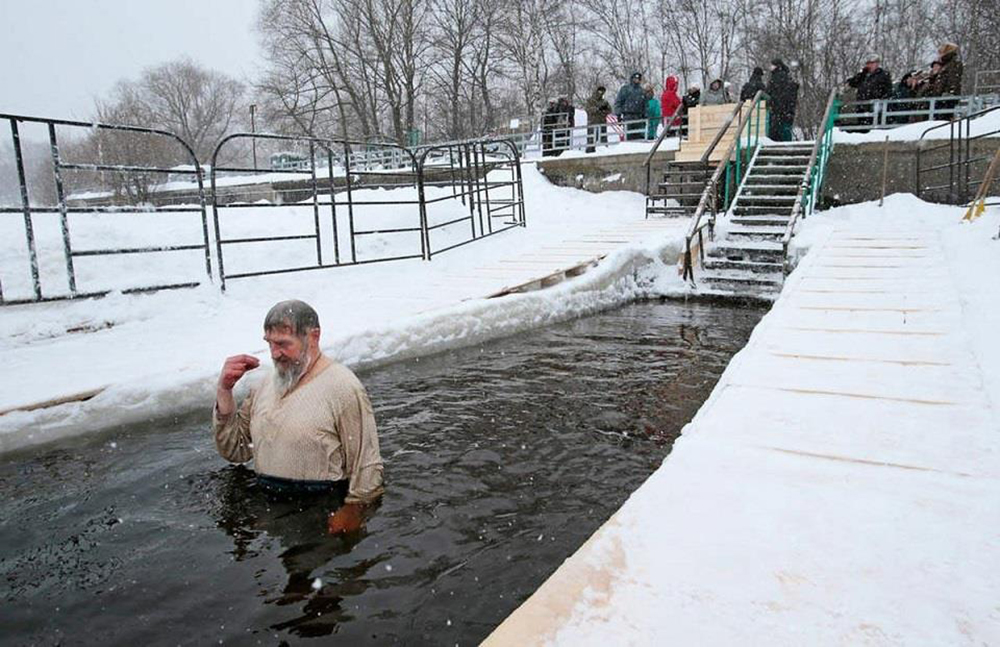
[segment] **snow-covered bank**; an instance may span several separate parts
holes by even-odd
[[[833,143],[856,144],[874,142],[883,142],[887,139],[892,142],[920,140],[923,134],[932,128],[947,125],[950,121],[924,121],[886,129],[876,129],[865,132],[844,131],[836,127],[833,132]],[[973,137],[990,133],[1000,130],[1000,109],[970,121],[968,135]],[[925,135],[924,140],[949,139],[951,129],[947,127],[940,127]]]
[[[873,202],[814,214],[795,244],[813,249],[789,278],[779,299],[729,366],[666,460],[614,516],[487,640],[485,644],[562,645],[645,644],[874,644],[994,644],[1000,641],[999,582],[1000,472],[1000,339],[995,335],[1000,318],[1000,241],[994,240],[1000,221],[998,208],[973,224],[960,224],[962,208],[926,204],[909,195],[893,195],[880,210]]]
[[[277,300],[294,297],[312,302],[323,321],[323,345],[333,356],[354,367],[369,366],[474,343],[609,308],[646,295],[684,290],[674,268],[686,222],[677,220],[675,236],[653,232],[619,248],[588,273],[543,291],[486,300],[481,298],[506,284],[503,277],[487,277],[478,267],[549,246],[590,255],[591,243],[573,242],[610,226],[643,220],[644,197],[624,192],[591,193],[552,186],[530,165],[524,165],[524,180],[528,225],[438,256],[432,262],[408,261],[324,270],[233,282],[224,296],[213,286],[141,296],[114,295],[99,300],[14,307],[0,309],[1,347],[7,360],[0,397],[0,411],[92,389],[107,388],[89,401],[0,416],[0,451],[210,405],[217,371],[225,356],[249,351],[265,359],[260,327],[264,312]],[[387,249],[397,243],[382,241]]]

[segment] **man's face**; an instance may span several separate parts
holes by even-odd
[[[877,70],[879,66],[879,61],[868,61],[865,65],[866,70],[871,73]]]
[[[296,385],[309,366],[310,362],[316,357],[316,350],[318,346],[319,330],[314,328],[303,336],[296,336],[290,327],[277,327],[265,331],[264,340],[268,343],[275,370],[273,376],[274,384],[280,396],[284,396]]]
[[[637,84],[641,83],[642,79],[641,75],[634,75],[630,78],[633,84]]]

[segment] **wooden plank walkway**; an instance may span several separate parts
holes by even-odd
[[[936,230],[889,230],[854,222],[811,251],[787,282],[779,300],[729,367],[666,461],[606,524],[487,639],[487,645],[721,644],[999,644],[1000,636],[1000,432],[997,413],[983,388],[982,374],[963,324],[963,310]]]

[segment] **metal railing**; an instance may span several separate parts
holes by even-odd
[[[973,95],[988,94],[1000,94],[1000,70],[977,70],[974,78]]]
[[[446,143],[412,149],[389,143],[375,145],[364,142],[255,133],[237,133],[224,138],[215,149],[211,171],[212,208],[221,288],[234,279],[410,259],[430,260],[436,255],[526,223],[519,156],[516,146],[510,141],[485,139]],[[251,169],[217,163],[226,146],[240,140],[274,142],[308,148],[308,181],[298,181],[280,199],[250,202],[230,202],[217,182],[221,173],[253,173]],[[286,220],[284,232],[275,236],[273,220],[262,220],[256,209],[281,209]],[[271,253],[239,253],[250,248],[271,249]],[[302,175],[302,168],[279,172]],[[316,160],[326,157],[327,164],[319,166]],[[375,168],[370,164],[374,159],[383,160]],[[372,237],[377,237],[373,245],[364,245]],[[385,151],[373,151],[373,146],[383,146]],[[237,272],[231,269],[237,261],[241,265]],[[276,170],[263,170],[258,173],[272,174]],[[226,217],[235,212],[245,217]]]
[[[886,129],[921,121],[949,120],[980,111],[985,108],[1000,103],[1000,94],[991,93],[961,96],[916,97],[900,99],[883,99],[860,101],[850,101],[842,103],[836,127],[844,131],[867,131],[873,129]]]
[[[435,255],[514,228],[526,226],[519,152],[510,140],[483,140],[451,142],[426,146],[419,150],[417,157],[423,191],[436,186],[450,189],[451,195],[446,190],[434,198],[421,194],[424,226],[424,247],[428,261]],[[437,209],[456,199],[467,209],[469,214],[456,217],[445,209]],[[441,170],[436,179],[428,170],[434,168]],[[448,160],[447,170],[442,160]],[[467,235],[464,222],[469,225]],[[443,213],[432,214],[433,209]]]
[[[513,142],[522,158],[547,157],[546,153],[557,154],[567,151],[581,150],[585,151],[589,148],[612,147],[623,143],[649,141],[645,136],[649,120],[644,118],[635,120],[608,122],[601,124],[589,124],[585,126],[564,126],[547,129],[543,128],[521,133],[513,133],[504,137]]]
[[[178,136],[168,131],[141,127],[0,114],[0,120],[6,120],[10,127],[20,200],[19,206],[0,206],[0,214],[22,215],[30,287],[25,294],[12,296],[8,286],[0,278],[0,306],[102,296],[114,290],[131,293],[193,287],[203,283],[202,279],[179,281],[165,278],[144,282],[138,281],[106,287],[86,287],[81,284],[98,282],[81,276],[76,260],[156,254],[171,252],[199,252],[203,258],[205,274],[210,281],[212,272],[205,197],[201,169],[192,148]],[[147,243],[128,246],[94,246],[81,249],[73,240],[75,214],[129,214],[134,221],[136,214],[170,214],[170,220],[183,213],[200,214],[201,226],[192,223],[191,233],[200,234],[201,242],[164,244],[159,234],[146,233]],[[55,193],[54,199],[48,205],[31,196],[20,125],[44,128],[47,132],[49,165]],[[197,184],[196,204],[188,206],[156,207],[145,201],[153,178],[178,173],[192,174]],[[41,214],[58,214],[63,272],[56,272],[40,265],[35,217]],[[107,193],[112,204],[97,206],[81,206],[71,203],[67,196],[67,184],[72,185],[71,174],[87,174],[89,181],[112,187]],[[184,171],[171,167],[142,163],[143,152],[165,145],[174,154],[180,153],[190,170]],[[89,156],[83,161],[66,161],[56,133],[58,129],[76,131],[90,147],[75,147]],[[83,239],[99,240],[100,236],[92,233]],[[65,284],[64,288],[52,288],[50,283]],[[157,273],[147,267],[142,271],[148,275]]]
[[[696,237],[700,261],[704,261],[704,231],[707,227],[710,240],[714,235],[714,227],[719,205],[719,185],[724,173],[726,177],[722,204],[724,213],[730,207],[730,195],[734,195],[746,172],[750,161],[760,144],[762,125],[765,132],[767,115],[761,103],[767,99],[764,91],[758,91],[752,100],[739,102],[736,110],[741,116],[733,138],[704,189],[685,238],[685,249],[683,257],[683,279],[694,283],[694,273],[692,253],[692,246]],[[744,109],[749,102],[749,107]]]
[[[798,218],[804,219],[813,213],[817,199],[821,192],[826,173],[827,164],[833,149],[833,131],[840,105],[835,88],[829,95],[822,121],[823,126],[814,143],[803,179],[798,190],[789,220],[782,238],[783,272],[788,273],[788,249]]]
[[[917,143],[916,158],[916,174],[915,194],[922,199],[951,204],[966,204],[975,193],[974,188],[982,182],[973,167],[977,164],[986,165],[991,158],[992,149],[983,155],[974,150],[976,142],[984,138],[1000,136],[1000,129],[978,131],[973,134],[973,125],[976,120],[986,115],[1000,110],[999,105],[965,116],[960,119],[928,128],[921,135]],[[947,142],[930,146],[926,135],[945,128],[950,129]],[[929,156],[943,157],[946,149],[948,161],[939,163],[926,163]]]
[[[663,128],[646,157],[643,163],[645,171],[645,193],[648,203],[650,195],[652,161],[657,151],[665,138],[671,133],[683,138],[684,131],[679,123],[674,126],[674,121],[679,121],[680,117],[679,113],[684,103],[679,103],[674,110],[669,116],[663,118]],[[732,116],[728,120],[720,133],[727,128],[731,122]],[[711,147],[712,149],[718,141],[714,141]]]

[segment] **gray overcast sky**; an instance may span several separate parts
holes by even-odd
[[[255,29],[258,0],[0,0],[0,112],[67,118],[90,119],[95,98],[103,96],[123,77],[135,78],[142,69],[186,55],[205,66],[247,80],[261,64]]]

